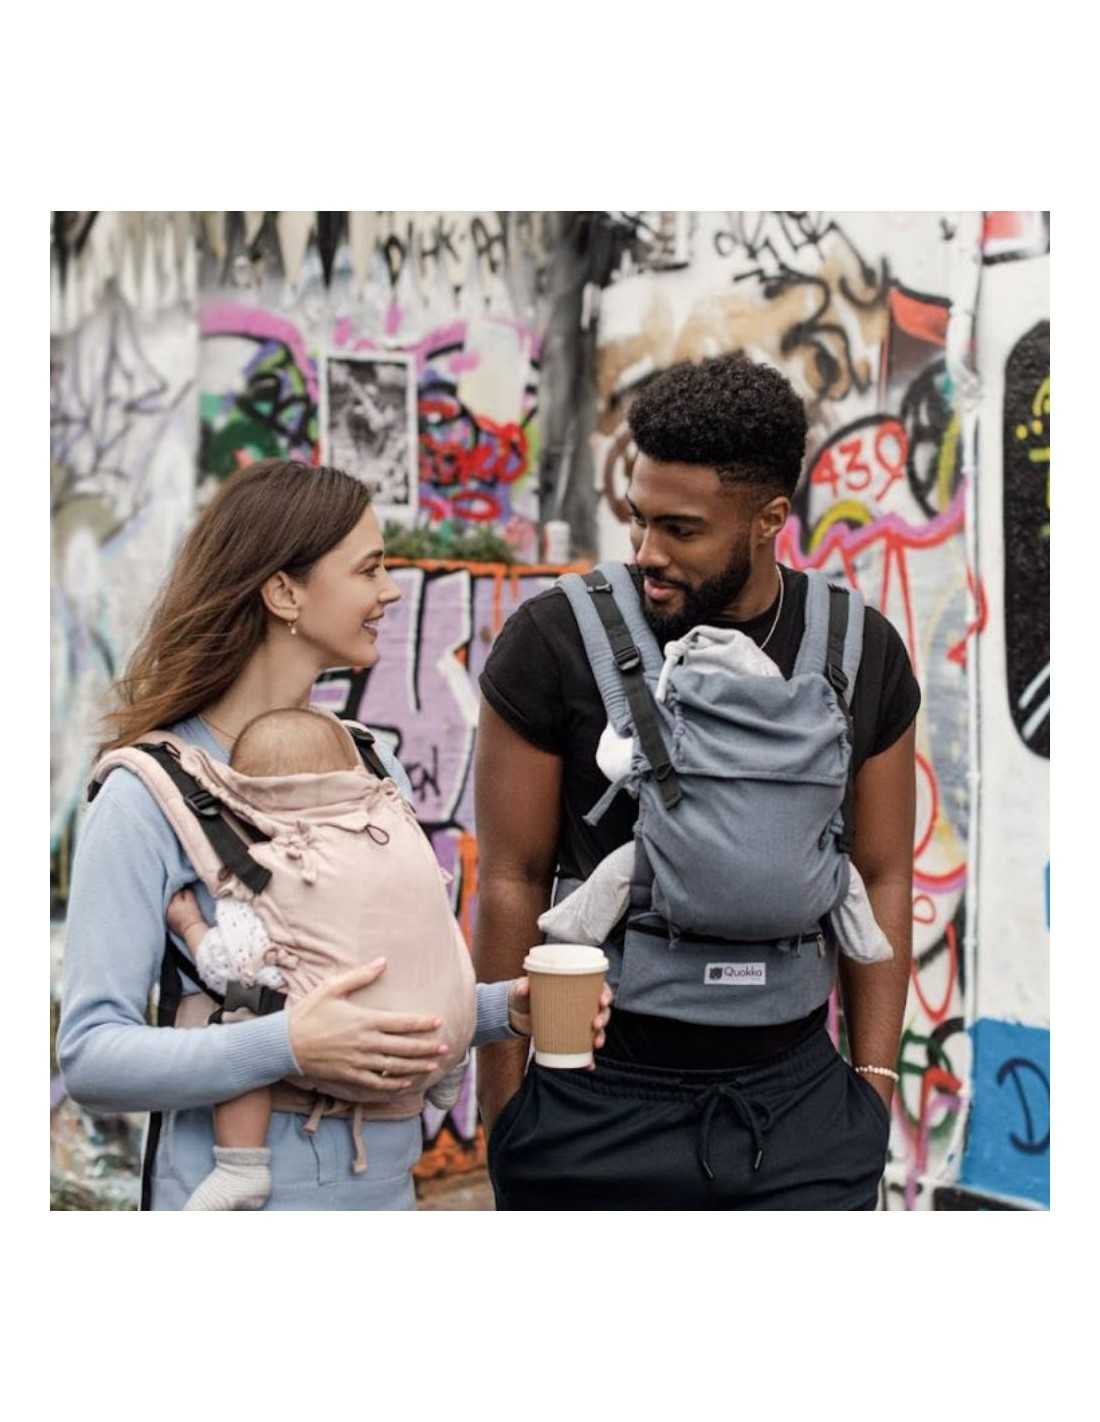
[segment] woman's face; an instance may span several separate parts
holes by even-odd
[[[300,613],[296,628],[297,642],[316,651],[322,667],[371,667],[378,659],[377,636],[386,607],[398,601],[402,595],[385,568],[383,539],[375,513],[368,507],[350,533],[315,564],[306,583],[297,585]]]

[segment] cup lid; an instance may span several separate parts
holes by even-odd
[[[608,971],[609,961],[601,949],[590,945],[555,943],[547,943],[531,948],[523,961],[525,971],[580,975]]]

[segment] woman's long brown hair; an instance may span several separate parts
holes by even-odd
[[[267,615],[259,590],[278,571],[305,582],[314,564],[352,530],[371,501],[367,486],[336,468],[265,459],[231,476],[192,527],[158,596],[140,640],[115,688],[120,705],[103,720],[109,738],[99,749],[99,754],[132,743],[148,732],[182,720],[220,697],[233,683],[264,637]]]

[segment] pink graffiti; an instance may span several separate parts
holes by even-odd
[[[200,333],[203,337],[221,335],[253,337],[259,340],[278,340],[287,346],[304,378],[311,401],[318,402],[319,393],[315,364],[298,329],[290,322],[268,311],[231,302],[212,302],[203,305],[200,316]]]

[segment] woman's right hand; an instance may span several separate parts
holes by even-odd
[[[401,1091],[435,1069],[449,1047],[434,1036],[443,1023],[438,1017],[382,1010],[350,1003],[347,995],[372,983],[384,971],[386,959],[380,958],[367,965],[333,976],[288,1009],[290,1047],[303,1075],[384,1090]]]

